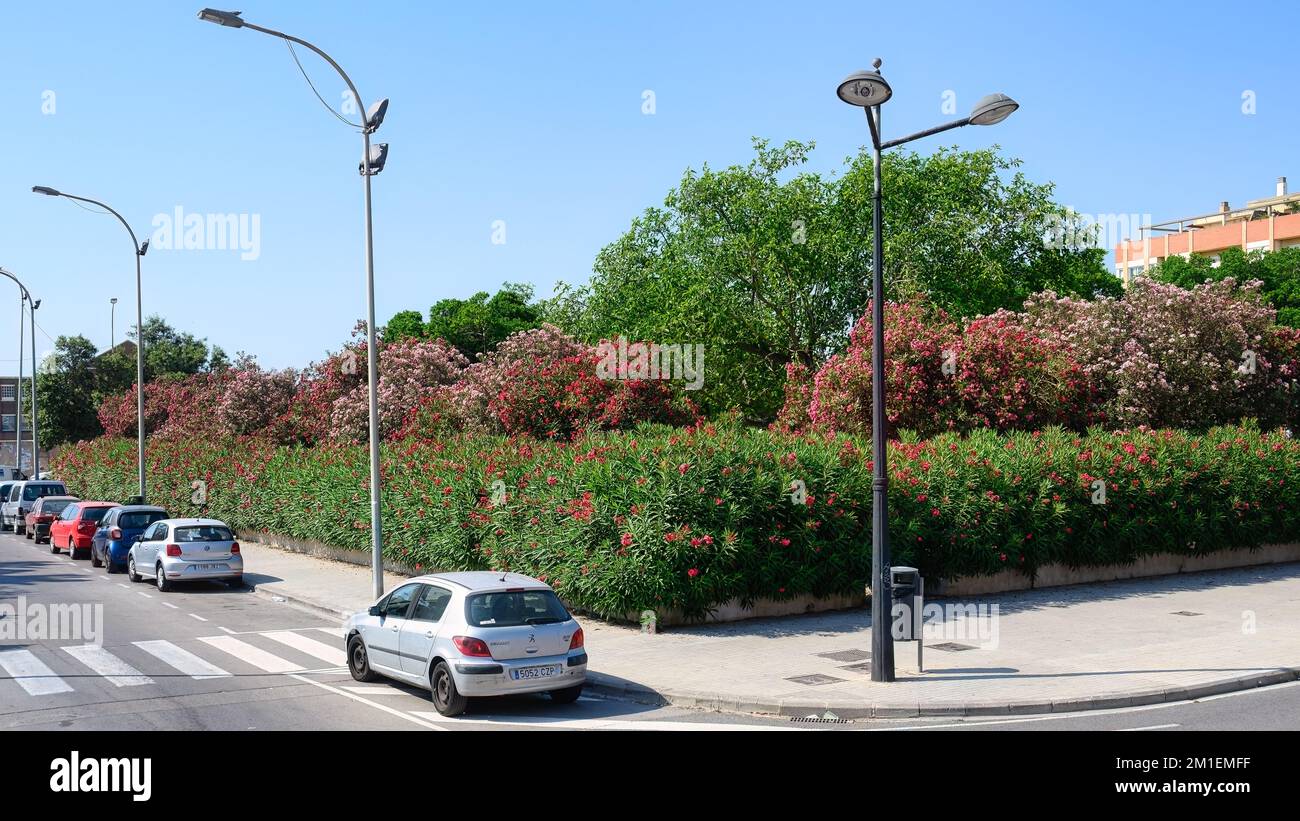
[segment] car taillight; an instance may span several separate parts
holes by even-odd
[[[180,545],[170,544],[166,546],[166,555],[170,557],[178,557],[182,555]]]
[[[110,538],[114,540],[121,540],[123,537],[122,531],[118,528],[113,528],[109,534]]]
[[[456,647],[463,655],[473,657],[490,657],[491,653],[485,642],[478,638],[462,636],[455,636],[452,641]]]
[[[233,554],[240,554],[240,546],[237,541],[231,544],[230,552]]]
[[[584,633],[582,628],[578,627],[572,637],[569,648],[571,650],[578,649],[584,647],[585,641]]]

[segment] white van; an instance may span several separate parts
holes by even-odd
[[[14,482],[11,487],[9,499],[0,506],[0,531],[12,531],[19,535],[24,535],[26,529],[25,516],[30,510],[35,500],[44,496],[67,495],[66,487],[62,482],[31,480]]]
[[[0,465],[0,480],[8,481],[25,479],[26,476],[18,467],[9,465]]]

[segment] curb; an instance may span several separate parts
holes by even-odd
[[[248,590],[259,597],[291,605],[314,614],[332,619],[345,620],[351,612],[320,602],[300,594],[274,589],[260,589],[256,584],[245,584]]]
[[[716,712],[796,717],[829,711],[842,719],[866,719],[944,717],[948,718],[1032,715],[1091,711],[1195,700],[1225,693],[1249,690],[1300,680],[1300,666],[1186,686],[1126,692],[1103,693],[1092,696],[1051,701],[1038,700],[877,704],[801,698],[767,701],[716,693],[681,690],[656,691],[652,688],[593,672],[588,672],[587,689],[606,696],[659,706],[665,705]]]

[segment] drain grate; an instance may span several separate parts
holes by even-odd
[[[858,649],[849,649],[847,650],[816,654],[818,657],[830,659],[835,661],[850,662],[856,662],[865,660],[871,657],[870,652]]]
[[[787,681],[803,684],[809,686],[817,686],[842,682],[846,680],[823,674],[810,674],[793,677],[787,677]]]
[[[1178,611],[1171,613],[1172,615],[1185,616],[1198,616],[1203,615],[1203,613],[1192,611],[1188,611],[1184,610],[1182,611]]]
[[[933,645],[928,645],[931,649],[935,649],[944,651],[955,652],[976,649],[975,646],[953,642],[946,642]]]
[[[852,720],[835,717],[828,712],[827,716],[821,717],[814,715],[803,717],[795,716],[790,719],[792,723],[827,724],[851,724]]]

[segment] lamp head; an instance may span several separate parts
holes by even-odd
[[[1019,107],[1018,103],[1004,94],[997,93],[983,96],[973,107],[969,120],[973,125],[991,125],[999,123],[1004,120]]]
[[[377,131],[384,119],[389,102],[388,98],[383,98],[372,105],[368,110],[366,114],[366,126],[370,132]]]
[[[875,69],[857,71],[847,76],[838,86],[837,94],[841,100],[851,105],[866,107],[882,104],[892,97],[892,89],[879,72],[880,60],[874,61]]]
[[[244,26],[244,21],[238,16],[243,13],[239,11],[230,12],[217,10],[209,8],[204,8],[198,14],[199,19],[204,21],[214,23],[226,27],[239,28]]]
[[[379,143],[370,145],[369,166],[369,176],[376,175],[382,171],[386,162],[388,147],[388,143]],[[360,173],[364,176],[367,171],[365,162],[358,165]]]
[[[45,186],[33,186],[32,190],[33,192],[51,196],[61,196],[61,192],[55,189]]]

